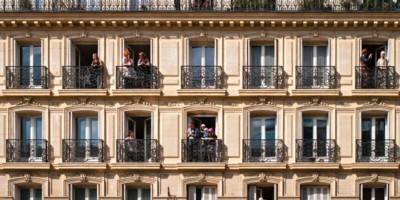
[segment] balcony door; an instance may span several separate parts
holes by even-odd
[[[303,78],[302,85],[308,88],[325,88],[329,89],[331,80],[330,81],[331,74],[331,70],[328,66],[329,59],[328,50],[328,46],[310,45],[306,46],[303,46],[303,57],[302,68],[300,72]]]
[[[277,124],[276,123],[276,119],[273,115],[269,117],[252,117],[250,120],[251,127],[250,128],[250,139],[251,155],[252,159],[251,160],[255,159],[260,162],[267,161],[276,160],[276,156],[278,152],[276,152],[276,145],[275,143],[277,138],[276,129]]]
[[[253,87],[257,88],[268,89],[272,89],[276,87],[276,81],[277,69],[275,66],[275,47],[272,45],[268,46],[264,45],[251,46],[250,57],[250,75],[249,79]]]
[[[129,7],[130,10],[149,10],[150,8],[150,0],[130,0],[129,3],[130,4]]]
[[[361,185],[360,199],[363,200],[389,200],[389,196],[388,191],[389,188],[387,183],[386,185],[378,187],[372,187]]]
[[[16,70],[20,69],[20,85],[24,87],[31,88],[41,88],[42,86],[42,79],[41,56],[41,46],[35,45],[23,45],[25,46],[20,46],[20,63],[22,67],[21,68],[17,68]]]
[[[217,200],[217,193],[216,189],[218,188],[211,186],[188,186],[188,193],[187,200]]]
[[[362,117],[362,133],[361,137],[362,145],[362,156],[368,158],[372,161],[377,160],[384,161],[388,159],[388,146],[387,141],[389,137],[387,126],[386,117],[382,116],[381,117],[377,116],[378,117]]]
[[[266,200],[276,200],[277,198],[275,193],[276,189],[276,185],[272,186],[264,187],[253,186],[249,186],[248,195],[248,200],[258,200],[261,198],[265,199]]]
[[[83,187],[74,187],[72,191],[73,194],[71,195],[72,199],[73,200],[97,200],[97,188]]]
[[[329,187],[319,186],[308,186],[306,187],[302,187],[301,190],[301,200],[329,200],[330,198],[329,191]]]
[[[41,161],[43,156],[43,146],[44,144],[42,140],[43,139],[42,134],[42,118],[40,117],[23,117],[19,119],[21,124],[20,129],[20,154],[21,158],[25,159],[29,161]]]
[[[303,150],[302,155],[305,157],[314,158],[317,162],[319,159],[323,159],[328,156],[328,151],[329,145],[328,138],[329,140],[328,127],[328,119],[324,117],[303,117]]]
[[[127,125],[126,136],[128,136],[128,131],[132,130],[135,134],[135,140],[129,141],[125,141],[125,153],[130,161],[137,162],[142,162],[147,161],[151,162],[154,157],[152,155],[152,144],[151,140],[152,138],[151,121],[151,117],[142,117],[132,116],[127,118]],[[133,149],[126,147],[136,147],[133,153],[131,150]]]
[[[125,185],[125,200],[151,200],[151,189],[150,187],[144,188],[136,188],[126,187]]]
[[[99,140],[98,133],[98,118],[96,117],[77,117],[76,120],[77,129],[76,136],[77,141],[76,146],[77,147],[76,152],[76,157],[84,158],[84,160],[89,161],[98,161],[99,159],[99,143],[98,138]]]
[[[40,188],[18,188],[16,192],[16,200],[42,200],[42,189]]]
[[[191,80],[193,88],[199,88],[203,89],[210,88],[216,88],[216,74],[215,61],[214,57],[215,51],[214,46],[210,46],[204,45],[206,46],[192,46],[191,49]]]

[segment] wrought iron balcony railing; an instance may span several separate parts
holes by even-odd
[[[101,66],[91,67],[93,66],[63,66],[62,79],[63,77],[63,89],[103,89],[103,84],[104,68]]]
[[[99,139],[64,139],[63,142],[63,162],[102,162],[104,161],[103,154],[104,144],[103,140]]]
[[[47,67],[43,66],[7,66],[6,69],[6,85],[7,89],[47,89],[48,85],[47,86],[48,80],[48,71]]]
[[[224,150],[223,141],[219,139],[214,140],[194,139],[183,139],[182,142],[182,162],[224,162]]]
[[[158,74],[158,70],[156,66],[117,66],[116,68],[117,80],[117,88],[120,89],[158,89],[159,78]]]
[[[301,139],[297,139],[296,142],[296,162],[336,162],[337,160],[337,148],[336,141],[332,139],[318,140],[314,139],[306,140]]]
[[[224,88],[224,74],[221,66],[182,66],[181,69],[181,85],[182,89],[220,89]]]
[[[296,88],[299,89],[336,89],[337,87],[337,78],[336,67],[334,66],[297,66],[296,69]]]
[[[400,0],[383,0],[367,1],[345,0],[341,1],[335,0],[301,0],[297,1],[291,0],[232,0],[228,1],[222,0],[124,0],[120,1],[102,0],[6,0],[0,2],[0,12],[15,12],[19,11],[28,12],[50,12],[58,11],[64,12],[68,11],[93,12],[107,11],[111,12],[120,11],[149,11],[153,12],[158,11],[197,11],[242,12],[247,12],[251,11],[256,12],[264,11],[285,12],[320,12],[318,11],[330,12],[400,12]]]
[[[283,89],[284,85],[284,77],[283,70],[281,66],[244,66],[243,69],[243,88],[246,89]]]
[[[395,140],[393,139],[379,140],[369,140],[357,139],[356,142],[357,147],[356,150],[357,151],[356,156],[356,161],[359,162],[395,162],[397,161]]]
[[[159,162],[159,152],[158,141],[155,139],[117,139],[117,162]]]
[[[275,140],[261,139],[243,139],[243,162],[283,162],[285,158],[285,151],[283,141],[279,139]]]
[[[393,66],[381,67],[368,67],[356,66],[356,89],[396,89],[397,87],[397,81],[395,69]]]
[[[7,139],[6,142],[6,161],[9,162],[48,162],[47,149],[47,140],[41,139]]]

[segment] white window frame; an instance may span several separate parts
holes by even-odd
[[[261,128],[261,140],[266,140],[266,130],[265,132],[266,125],[265,121],[269,119],[275,119],[275,140],[279,139],[278,138],[278,124],[277,117],[275,116],[262,116],[258,117],[250,117],[250,124],[248,134],[249,132],[248,138],[251,139],[252,131],[253,129],[252,124],[252,120],[261,120],[262,123]],[[265,156],[265,152],[264,150],[262,157],[263,158],[268,158],[268,160],[275,161],[276,161],[277,156],[271,157],[267,157]],[[268,143],[264,143],[262,147],[265,149],[267,144]],[[275,152],[275,155],[278,155],[278,152]],[[274,144],[276,145],[275,142]]]
[[[259,191],[262,187],[261,188],[259,187],[254,185],[250,185],[248,189],[248,200],[258,200],[257,197],[257,191]],[[275,184],[273,185],[274,191],[274,199],[271,200],[277,200],[277,184]]]
[[[31,125],[30,130],[30,144],[31,146],[35,146],[37,144],[34,140],[38,139],[37,138],[36,129],[36,124],[37,118],[40,118],[42,121],[42,140],[43,138],[43,130],[44,132],[43,120],[42,116],[24,116],[20,117],[16,116],[20,119],[16,121],[20,122],[19,123],[20,128],[18,128],[19,132],[18,137],[15,138],[21,138],[22,134],[22,118],[30,118]],[[29,161],[32,162],[42,162],[44,158],[40,157],[35,157],[36,153],[36,149],[35,147],[33,152],[32,150],[30,153]]]
[[[16,65],[18,62],[20,66],[21,64],[21,67],[29,67],[29,72],[32,76],[34,73],[34,51],[34,47],[40,47],[41,50],[40,66],[42,65],[43,51],[42,46],[40,45],[29,44],[23,45],[18,45],[16,42],[15,47],[17,52],[18,50],[18,54],[15,55]],[[22,54],[22,48],[20,47],[29,47],[29,66],[22,66],[21,60]],[[41,85],[34,85],[34,80],[35,79],[31,78],[28,80],[30,81],[28,87],[31,88],[40,88],[43,86]],[[19,72],[13,72],[21,75],[22,78],[22,74],[20,74],[22,72],[17,71]],[[15,70],[19,70],[19,68],[15,68]],[[43,75],[41,71],[41,76]],[[45,78],[43,77],[42,77],[40,78]]]
[[[313,123],[313,139],[311,140],[317,140],[317,133],[318,135],[317,128],[318,128],[317,123],[318,120],[325,120],[327,121],[326,132],[326,140],[329,140],[330,138],[330,117],[323,117],[307,116],[303,116],[302,119],[302,128],[301,126],[302,133],[301,137],[304,138],[304,132],[303,134],[304,124],[304,119],[312,119]],[[322,157],[318,157],[316,152],[313,151],[313,157],[317,158],[316,159],[316,163],[319,159],[323,159],[327,157],[328,156]],[[313,143],[313,149],[317,149],[317,143]],[[328,151],[328,145],[327,148],[327,153]]]
[[[214,67],[217,67],[216,66],[216,46],[215,44],[213,45],[194,45],[189,47],[190,49],[190,65],[192,65],[192,53],[191,53],[193,48],[200,47],[201,49],[201,66],[200,64],[202,76],[205,77],[206,73],[206,48],[209,47],[213,47],[214,49]],[[204,77],[201,81],[201,88],[215,88],[216,86],[216,81],[215,79],[214,86],[208,86],[206,87],[205,79]],[[214,73],[216,73],[216,69],[214,68]]]
[[[371,200],[375,200],[375,189],[378,188],[384,188],[384,200],[389,200],[389,184],[385,184],[385,186],[383,187],[364,187],[364,184],[360,184],[360,200],[364,200],[363,193],[364,188],[370,188],[371,190]]]
[[[28,188],[21,188],[18,186],[14,185],[14,196],[15,200],[21,200],[21,189],[29,189],[29,200],[35,200],[35,191],[36,189],[40,189],[42,190],[41,199],[43,200],[43,189],[41,188],[36,188],[32,187]]]
[[[98,115],[88,115],[74,116],[73,112],[72,114],[71,112],[71,134],[72,138],[77,140],[77,136],[78,132],[77,127],[78,127],[77,120],[79,118],[85,118],[86,122],[85,123],[85,140],[91,140],[91,132],[90,119],[93,118],[97,118],[98,124],[97,123],[98,130],[98,134],[97,132],[98,138],[99,141],[100,139],[100,119]],[[87,162],[98,162],[99,158],[97,157],[90,157],[90,142],[86,142],[84,143],[88,146],[86,149],[85,156],[85,160],[87,160]]]
[[[196,191],[197,188],[201,188],[202,193],[201,196],[202,197],[201,200],[217,200],[218,198],[217,187],[215,186],[188,186],[188,195],[187,199],[190,200],[195,200],[197,196],[198,195]],[[206,199],[205,196],[204,197],[205,193],[206,190],[210,191],[214,190],[216,192],[212,193],[208,193],[208,197]],[[214,199],[213,197],[214,195]]]
[[[139,190],[138,191],[138,199],[136,200],[142,200],[143,196],[142,198],[142,190],[145,189],[150,189],[150,198],[152,198],[152,187],[150,186],[146,188],[144,187],[130,187],[125,184],[123,185],[123,189],[124,195],[123,193],[124,199],[125,200],[129,199],[128,198],[128,191],[127,193],[128,189],[132,188],[135,189]]]
[[[273,45],[259,45],[255,44],[253,45],[249,44],[249,54],[248,52],[249,58],[249,65],[253,65],[251,57],[252,47],[261,47],[261,56],[260,60],[261,66],[266,66],[265,63],[266,63],[265,52],[265,47],[273,47],[274,49],[274,56],[273,58],[274,62],[274,66],[278,65],[277,64],[277,55],[276,57],[277,51],[276,45],[277,41],[275,39]]]
[[[328,186],[303,186],[301,189],[301,200],[330,200],[330,191]],[[325,188],[327,190],[327,194],[326,192],[327,198],[324,199],[323,197],[324,193],[319,193],[319,195],[316,193],[314,193],[314,197],[317,196],[316,198],[311,199],[307,198],[310,196],[308,195],[306,197],[304,196],[303,195],[303,190],[307,190],[307,195],[308,193],[309,195],[311,190],[316,191],[318,189],[320,189],[322,192]],[[318,195],[315,195],[316,194]]]
[[[75,189],[80,188],[85,189],[85,200],[89,200],[90,198],[90,189],[96,189],[96,196],[97,198],[95,199],[99,199],[99,187],[97,184],[96,187],[76,187],[72,185],[71,186],[71,191],[70,198],[71,200],[75,200]]]
[[[362,116],[361,119],[361,140],[362,138],[362,120],[365,119],[371,119],[371,130],[370,134],[371,136],[371,140],[375,140],[376,142],[376,120],[379,119],[384,119],[385,121],[385,140],[387,140],[390,138],[389,135],[389,117],[387,116]],[[376,157],[375,155],[375,151],[371,151],[371,155],[370,159],[371,161],[376,159],[383,160],[388,159],[388,152],[385,148],[385,157]],[[371,146],[372,149],[376,149],[375,148],[376,143],[372,143]]]

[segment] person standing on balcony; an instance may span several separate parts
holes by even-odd
[[[136,77],[137,77],[136,72],[133,66],[134,65],[134,61],[132,57],[131,59],[131,52],[127,49],[124,50],[123,67],[123,88],[125,89],[130,88],[134,88],[134,81]]]
[[[150,84],[152,81],[151,71],[149,59],[148,59],[146,54],[144,52],[140,52],[139,55],[138,64],[137,62],[139,72],[141,72],[139,76],[141,80],[142,84],[141,85],[142,88],[150,88]]]
[[[195,127],[194,123],[191,120],[189,123],[189,127],[187,130],[187,137],[188,153],[187,151],[188,161],[191,162],[195,162],[197,161],[199,157],[198,153],[199,153],[201,143],[201,139],[202,135],[199,129]]]
[[[387,67],[388,65],[388,61],[385,57],[386,53],[385,51],[381,51],[380,56],[380,57],[377,62],[376,66],[379,67]]]
[[[390,82],[389,79],[389,72],[387,66],[388,68],[388,61],[385,57],[386,53],[385,51],[381,51],[380,53],[380,57],[377,62],[376,65],[377,69],[376,70],[377,75],[377,80],[375,80],[377,88],[385,88],[389,87]]]
[[[89,75],[90,79],[90,88],[96,88],[101,89],[102,87],[102,70],[103,70],[102,68],[104,64],[102,60],[99,58],[97,53],[93,53],[92,55],[92,59],[90,73]]]
[[[216,148],[216,144],[217,136],[212,128],[209,128],[206,135],[205,133],[203,136],[203,140],[205,140],[205,146],[207,154],[206,158],[205,160],[209,162],[215,162],[216,160],[216,153],[217,155]]]
[[[137,142],[135,136],[135,134],[133,130],[129,130],[128,132],[128,136],[125,139],[125,152],[127,161],[133,161],[131,162],[137,161]]]
[[[365,47],[363,50],[362,48],[362,55],[360,56],[361,76],[361,82],[362,88],[369,88],[374,87],[372,79],[370,79],[370,76],[373,76],[373,72],[370,66],[371,65],[370,63],[372,59],[372,52],[367,58],[368,51]]]

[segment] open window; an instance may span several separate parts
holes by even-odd
[[[188,191],[187,200],[217,200],[217,187],[215,186],[198,186],[190,185],[186,187]]]
[[[21,184],[19,185],[14,185],[14,199],[17,200],[42,200],[43,198],[42,188],[41,185],[37,184]]]
[[[152,54],[151,40],[149,39],[143,38],[139,39],[135,38],[133,39],[125,39],[124,42],[124,49],[128,49],[130,51],[131,55],[131,57],[134,61],[134,65],[136,66],[138,65],[139,55],[140,52],[144,52],[151,64]],[[139,0],[131,0],[134,1],[141,1]]]
[[[98,198],[98,185],[96,184],[92,184],[88,183],[90,184],[78,184],[70,185],[70,200],[97,200]]]
[[[147,185],[136,185],[124,184],[124,200],[151,200],[152,198],[152,191],[151,186]]]
[[[327,186],[301,186],[301,200],[329,200],[330,198],[329,187]]]
[[[262,185],[249,185],[248,188],[248,200],[258,200],[261,198],[268,200],[277,200],[277,185],[275,184],[266,184]]]
[[[97,39],[89,38],[81,38],[77,39],[71,39],[69,40],[69,44],[70,48],[69,49],[70,53],[69,64],[72,66],[90,66],[92,61],[92,54],[94,53],[98,53],[96,54],[100,55],[98,51],[99,50],[98,45],[98,41]]]
[[[190,122],[194,123],[195,128],[196,128],[200,129],[202,124],[203,124],[207,127],[205,128],[212,128],[218,136],[218,129],[217,131],[218,125],[218,120],[217,113],[213,112],[203,111],[196,111],[194,112],[189,112],[187,117],[188,121],[187,124],[189,125]]]
[[[389,184],[379,183],[368,183],[364,184],[360,184],[360,200],[389,200]]]
[[[372,67],[376,66],[376,65],[378,61],[381,56],[381,52],[384,51],[386,52],[385,57],[385,59],[389,60],[390,51],[389,53],[390,48],[389,47],[389,43],[387,39],[376,38],[372,39],[373,38],[370,38],[366,39],[361,39],[359,43],[360,47],[359,51],[362,52],[363,49],[367,49],[367,59],[369,55],[372,54],[372,57],[367,64],[368,66]]]

